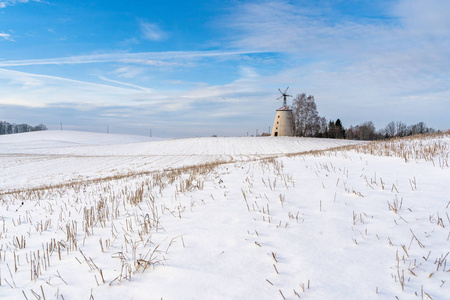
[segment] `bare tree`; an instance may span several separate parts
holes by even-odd
[[[374,140],[375,138],[375,127],[373,122],[372,121],[368,121],[363,123],[358,126],[358,130],[359,138],[362,140]]]
[[[327,121],[325,117],[321,117],[320,120],[320,131],[319,133],[321,137],[326,137],[328,132],[328,128]]]
[[[47,126],[41,123],[42,124],[35,125],[37,126],[32,127],[31,131],[43,131],[48,130]]]
[[[295,131],[295,135],[298,136],[304,136],[305,122],[304,115],[308,112],[305,112],[306,95],[307,94],[303,93],[298,95],[293,99],[292,104],[293,113],[294,117]]]
[[[404,123],[400,121],[396,123],[396,136],[401,137],[408,135],[407,125]]]
[[[359,126],[353,127],[352,125],[347,129],[346,134],[346,138],[349,139],[353,139],[351,140],[358,139],[359,139],[359,137],[357,133],[358,129],[357,127]]]
[[[46,125],[42,124],[37,125],[33,127],[33,126],[24,123],[20,124],[14,124],[16,123],[11,124],[5,121],[0,121],[0,135],[26,132],[35,131],[47,130],[48,129]]]
[[[295,97],[292,103],[293,115],[294,113],[295,131],[297,136],[315,136],[321,129],[321,120],[319,116],[317,111],[317,107],[315,103],[314,96],[308,96],[307,98],[305,93],[301,93]]]
[[[385,128],[385,133],[388,137],[392,137],[396,136],[396,127],[395,122],[391,121]]]

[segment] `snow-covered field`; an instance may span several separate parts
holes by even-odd
[[[346,145],[353,142],[338,140],[320,140],[308,138],[255,138],[239,137],[223,138],[219,137],[163,140],[148,137],[104,134],[68,131],[44,131],[20,134],[0,136],[0,189],[12,189],[62,183],[75,180],[80,181],[123,174],[155,171],[199,164],[250,160],[293,153],[324,149]]]
[[[450,200],[449,135],[368,144],[338,140],[295,138],[203,138],[170,140],[64,131],[46,131],[0,137],[0,298],[11,299],[185,299],[380,299],[450,299],[450,230]]]

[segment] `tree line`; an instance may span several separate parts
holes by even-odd
[[[39,131],[48,130],[47,126],[43,124],[39,124],[35,126],[32,126],[28,124],[23,124],[25,123],[19,124],[11,123],[4,121],[0,121],[0,135],[11,134],[27,132],[35,131]]]
[[[343,125],[340,119],[327,121],[326,118],[319,116],[314,96],[302,93],[296,96],[293,100],[291,108],[294,115],[294,131],[296,136],[347,139],[372,140],[383,139],[435,132],[433,128],[427,127],[425,123],[421,122],[411,125],[407,125],[401,121],[396,122],[392,121],[384,128],[377,130],[372,121],[367,121],[355,126],[351,126],[346,129]]]

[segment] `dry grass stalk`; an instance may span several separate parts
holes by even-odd
[[[279,273],[274,263],[273,266],[277,274],[279,274]]]
[[[276,258],[276,254],[274,252],[270,252],[272,253],[272,256],[276,263],[277,262],[278,262]]]

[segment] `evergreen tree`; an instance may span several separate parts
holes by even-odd
[[[328,126],[328,138],[336,138],[336,127],[335,122],[330,120]]]
[[[335,125],[335,137],[339,139],[345,139],[345,129],[343,127],[342,123],[340,119],[337,119]]]

